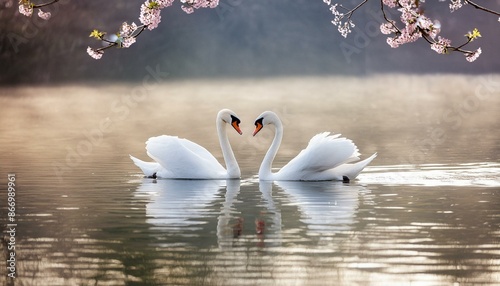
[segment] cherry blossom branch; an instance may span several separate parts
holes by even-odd
[[[348,16],[347,19],[350,20],[354,12],[360,8],[361,7],[368,2],[368,0],[364,0],[356,6],[350,10],[341,5],[339,5],[339,7],[344,9],[348,12],[344,13],[343,17]]]
[[[127,48],[136,42],[137,37],[146,29],[151,30],[157,28],[161,20],[160,10],[171,6],[175,0],[146,0],[141,6],[139,21],[143,24],[139,26],[134,23],[131,24],[123,23],[118,33],[113,34],[109,37],[105,38],[106,33],[98,30],[93,30],[89,36],[107,44],[106,46],[98,48],[87,47],[87,53],[96,60],[102,58],[104,51],[113,47],[123,48]],[[45,13],[40,8],[55,4],[61,0],[52,0],[48,2],[40,4],[35,4],[30,0],[19,0],[19,12],[26,16],[31,17],[35,9],[38,9],[38,16],[47,21],[51,16],[50,12]],[[214,8],[218,6],[220,0],[178,0],[182,3],[181,8],[185,13],[189,14],[193,13],[195,9],[206,8]]]
[[[477,28],[466,34],[467,41],[459,46],[452,46],[451,41],[438,35],[441,30],[441,24],[437,21],[433,21],[425,15],[424,11],[419,8],[420,4],[419,0],[379,0],[381,9],[385,22],[381,24],[380,29],[383,34],[393,36],[387,38],[387,42],[392,48],[396,48],[401,45],[417,41],[418,39],[422,38],[430,45],[431,49],[440,54],[446,54],[452,51],[463,53],[467,61],[472,62],[476,60],[481,53],[481,47],[474,51],[462,49],[475,39],[482,37]],[[350,27],[354,27],[351,18],[356,10],[365,4],[368,0],[363,0],[351,10],[349,10],[340,5],[330,3],[331,0],[323,0],[326,4],[330,5],[330,10],[334,16],[333,24],[337,27],[342,36],[346,37],[351,32]],[[405,28],[399,28],[396,21],[388,18],[386,11],[387,8],[397,10],[400,15],[400,22]],[[476,8],[499,16],[499,13],[481,6],[469,0],[463,0],[464,2],[472,5]],[[463,7],[462,0],[451,0],[449,6],[451,12]],[[347,10],[345,13],[340,12],[337,7]],[[343,18],[347,16],[347,21],[342,22]]]
[[[126,22],[121,25],[120,32],[114,35],[113,39],[105,39],[105,33],[97,30],[93,30],[89,37],[92,37],[107,43],[107,45],[103,47],[95,49],[88,47],[86,52],[95,59],[99,59],[103,56],[104,51],[113,47],[123,48],[127,48],[135,42],[137,37],[147,28],[147,25],[136,26],[135,23],[129,26]]]
[[[51,5],[55,3],[61,1],[59,0],[53,0],[49,2],[40,4],[35,4],[29,0],[20,0],[19,3],[19,12],[24,15],[28,17],[31,17],[34,11],[34,9],[38,9],[38,13],[37,15],[44,20],[49,20],[51,16],[51,12],[43,12],[40,8]]]
[[[396,25],[394,20],[391,20],[387,17],[385,9],[385,5],[384,5],[383,1],[380,1],[381,6],[381,10],[384,18],[387,23],[384,25],[383,23],[380,28],[382,33],[384,34],[397,33],[401,34],[401,31]],[[387,31],[383,31],[385,27]]]
[[[333,24],[338,27],[338,31],[340,32],[343,37],[347,37],[348,34],[352,32],[350,28],[356,27],[352,21],[351,18],[355,11],[361,7],[368,2],[368,0],[364,0],[352,9],[350,10],[338,4],[331,5],[331,0],[323,0],[323,2],[330,6],[330,10],[335,17],[332,21],[332,25]],[[337,7],[338,7],[348,11],[344,14],[338,10]],[[343,24],[342,21],[347,15],[347,19]]]
[[[436,41],[427,34],[426,31],[419,28],[422,34],[423,39],[429,43],[431,45],[442,45],[445,50],[450,50],[460,52],[466,54],[471,54],[475,52],[473,51],[467,50],[461,49],[468,44],[473,41],[474,38],[470,37],[468,37],[466,42],[461,45],[457,46],[458,47],[447,45],[443,45],[438,41]]]
[[[140,27],[133,23],[129,25],[125,21],[122,25],[119,32],[106,39],[104,38],[105,32],[94,30],[89,36],[95,38],[98,40],[106,42],[109,45],[96,49],[89,47],[87,48],[87,52],[92,58],[97,59],[102,58],[104,51],[113,47],[123,48],[127,48],[136,42],[137,37],[146,29],[151,30],[157,28],[161,20],[161,10],[171,6],[175,0],[146,0],[141,6],[139,20],[142,24]],[[179,0],[182,4],[181,8],[185,13],[189,14],[193,13],[195,9],[204,8],[216,8],[220,0]]]

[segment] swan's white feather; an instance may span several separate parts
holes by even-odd
[[[164,178],[189,178],[193,179],[218,178],[223,178],[227,177],[227,173],[225,169],[210,152],[203,147],[191,141],[175,136],[163,135],[149,138],[146,144],[147,155],[160,164],[162,169],[158,170],[157,176]]]
[[[146,148],[148,156],[152,158],[155,162],[145,162],[134,157],[130,156],[133,161],[143,172],[147,177],[155,177],[171,179],[218,179],[239,178],[241,174],[227,137],[225,125],[230,123],[237,132],[241,134],[239,126],[240,121],[237,117],[235,113],[228,109],[223,109],[218,112],[216,122],[217,132],[224,159],[228,169],[226,170],[208,150],[201,146],[191,141],[175,136],[163,135],[149,138],[146,143]]]
[[[273,174],[271,170],[272,162],[277,152],[282,139],[283,127],[280,118],[273,112],[269,111],[265,111],[256,119],[254,135],[265,125],[272,124],[276,126],[276,132],[272,143],[266,154],[259,170],[259,179],[264,180],[289,181],[311,181],[334,180],[354,180],[363,169],[376,157],[376,153],[370,157],[362,161],[358,162],[360,154],[358,148],[351,140],[344,138],[339,134],[334,134],[330,135],[330,132],[319,133],[312,138],[306,148],[302,150],[299,154],[277,172]]]
[[[337,167],[343,164],[357,160],[359,155],[358,148],[351,140],[344,138],[339,138],[341,134],[336,134],[332,135],[328,132],[324,132],[316,135],[310,140],[306,148],[302,151],[279,171],[275,176],[278,179],[288,180],[294,178],[300,180],[317,180],[318,175],[326,171]]]

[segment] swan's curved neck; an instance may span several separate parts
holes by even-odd
[[[268,150],[261,164],[259,171],[259,179],[264,180],[273,180],[272,165],[273,161],[276,155],[281,143],[283,135],[283,127],[281,122],[278,117],[271,123],[275,125],[275,135],[271,145]]]
[[[239,178],[241,174],[240,170],[233,152],[226,132],[226,124],[219,118],[217,118],[216,126],[220,144],[222,151],[228,175],[228,178]]]

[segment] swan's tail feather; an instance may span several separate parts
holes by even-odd
[[[367,165],[373,161],[377,156],[377,153],[374,153],[373,155],[366,159],[358,162],[356,163],[348,164],[344,164],[334,169],[337,172],[351,181],[355,179]]]
[[[134,157],[131,155],[129,155],[131,159],[134,163],[137,166],[141,169],[145,176],[149,177],[153,177],[157,175],[156,174],[161,168],[160,164],[156,162],[146,162]]]

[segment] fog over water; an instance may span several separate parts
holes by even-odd
[[[499,150],[500,78],[492,75],[472,76],[444,75],[410,76],[392,75],[357,77],[289,77],[260,79],[172,81],[156,85],[129,84],[65,85],[34,87],[2,87],[0,122],[0,185],[7,186],[7,174],[16,174],[16,284],[31,285],[256,285],[321,285],[327,282],[338,285],[475,285],[498,285],[500,281],[500,177]],[[278,169],[296,155],[314,134],[324,131],[340,133],[355,142],[364,158],[378,151],[378,157],[352,182],[267,182],[256,179],[258,167],[275,134],[271,126],[252,137],[253,120],[264,110],[274,110],[284,122],[284,139],[273,166]],[[228,136],[242,172],[242,180],[156,180],[145,178],[127,154],[149,161],[143,142],[152,136],[167,134],[189,139],[203,146],[223,162],[213,120],[220,108],[232,108],[241,120],[242,136],[228,127]],[[7,205],[0,199],[0,223],[7,224]],[[5,231],[0,248],[1,257],[10,256]],[[6,259],[0,259],[0,273],[6,273]],[[7,285],[13,279],[0,275],[0,284]]]

